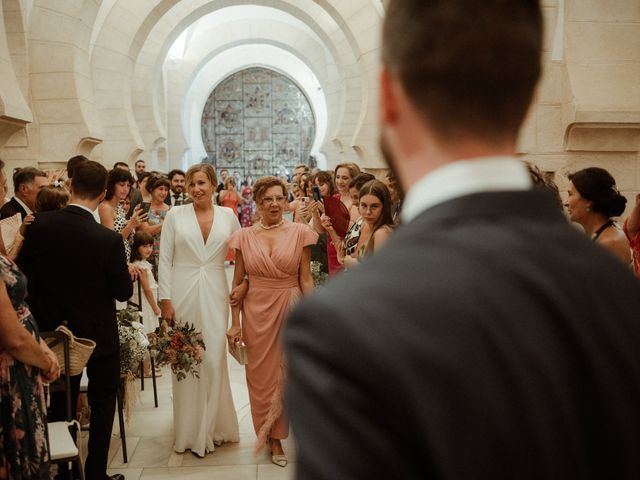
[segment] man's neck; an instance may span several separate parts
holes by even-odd
[[[32,211],[34,210],[34,206],[30,205],[28,201],[21,195],[17,193],[13,196],[23,204],[28,207],[28,209]]]
[[[77,197],[76,195],[71,195],[69,203],[72,204],[76,204],[87,208],[92,211],[95,211],[98,206],[100,202],[99,198],[91,200]]]

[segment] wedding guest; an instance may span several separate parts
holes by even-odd
[[[151,194],[148,188],[148,183],[152,176],[151,172],[144,171],[139,174],[137,182],[138,188],[141,195],[141,199],[140,203],[142,210],[147,211],[151,202]]]
[[[130,171],[129,165],[127,163],[120,161],[116,162],[115,162],[113,166],[113,169],[120,169],[128,171]]]
[[[66,207],[69,201],[69,194],[65,189],[51,185],[42,188],[38,193],[36,198],[35,211],[40,212],[58,210]]]
[[[149,260],[153,268],[154,274],[157,279],[158,273],[158,258],[160,250],[161,238],[161,234],[164,220],[170,208],[165,202],[170,186],[169,180],[165,177],[161,176],[152,176],[147,182],[147,187],[151,194],[151,200],[146,221],[142,222],[139,229],[152,235],[154,239],[153,251]]]
[[[623,225],[623,230],[629,241],[632,252],[633,264],[635,274],[640,277],[640,194],[637,194],[635,198],[635,205],[630,215],[625,221]]]
[[[170,206],[182,205],[187,202],[188,198],[185,191],[185,175],[184,171],[177,169],[169,171],[168,177],[170,184],[170,194],[165,198],[165,203]]]
[[[256,211],[256,204],[253,198],[253,188],[248,186],[243,188],[242,193],[241,220],[241,227],[251,227],[253,224]]]
[[[138,184],[138,186],[141,180],[141,176],[145,173],[146,164],[144,160],[140,159],[139,159],[135,162],[134,167],[136,180]]]
[[[393,220],[393,224],[396,226],[400,224],[400,219],[402,203],[402,197],[399,184],[393,172],[389,170],[384,178],[384,183],[387,187],[389,191],[391,199],[392,204],[391,208],[391,212]]]
[[[127,196],[133,183],[133,178],[128,171],[121,169],[114,169],[109,171],[105,197],[98,207],[98,211],[100,218],[100,223],[109,229],[121,235],[125,251],[125,256],[128,263],[131,253],[131,248],[130,241],[135,229],[141,225],[145,218],[145,213],[138,209],[128,221],[122,202]]]
[[[27,286],[26,278],[12,261],[0,254],[0,478],[23,479],[50,479],[48,448],[46,441],[46,407],[42,380],[49,382],[58,378],[60,370],[57,358],[40,338],[37,326],[24,300]],[[0,161],[0,185],[5,177],[3,172],[4,162]],[[4,244],[0,235],[0,250],[4,251]]]
[[[179,382],[173,374],[174,451],[181,453],[188,449],[200,458],[222,443],[239,441],[239,428],[228,375],[225,333],[227,329],[229,308],[227,299],[229,292],[224,263],[229,236],[240,227],[237,217],[230,209],[212,205],[217,180],[214,168],[208,164],[196,164],[186,172],[187,190],[194,203],[172,208],[166,215],[161,236],[159,270],[159,295],[162,317],[169,322],[188,322],[202,333],[206,348],[199,370],[200,379],[189,376]]]
[[[219,171],[220,177],[220,182],[217,186],[216,191],[216,202],[219,206],[220,204],[219,199],[219,195],[225,188],[225,182],[227,178],[229,175],[229,173],[227,169],[222,169]]]
[[[22,220],[28,215],[33,213],[35,209],[35,203],[37,194],[42,187],[49,184],[47,174],[41,170],[31,167],[19,168],[15,170],[13,175],[14,193],[14,197],[0,208],[0,219],[8,218],[20,212]]]
[[[91,215],[104,195],[108,174],[104,167],[97,162],[86,161],[76,167],[72,179],[69,205],[61,210],[39,213],[37,220],[27,230],[23,246],[17,261],[29,279],[27,302],[41,330],[51,331],[64,322],[76,336],[95,340],[96,347],[87,365],[89,403],[91,408],[88,454],[85,465],[85,479],[125,478],[121,475],[107,477],[106,470],[116,403],[116,394],[120,378],[119,345],[114,298],[124,302],[132,295],[132,284],[126,262],[122,236],[96,223]],[[66,406],[65,395],[51,395],[50,421],[66,419]],[[72,377],[72,414],[75,419],[81,375]],[[60,259],[64,259],[64,268],[60,267]]]
[[[238,217],[238,205],[242,202],[242,198],[236,189],[236,179],[232,176],[228,176],[224,181],[224,189],[218,192],[218,205],[231,209]],[[226,260],[233,264],[235,259],[235,253],[230,247],[227,254]]]
[[[592,241],[599,244],[626,264],[631,264],[631,252],[629,242],[622,230],[612,218],[620,215],[625,211],[626,198],[619,193],[614,179],[609,172],[601,168],[590,167],[568,175],[569,181],[568,196],[565,206],[572,221],[581,225]]]
[[[310,208],[313,220],[313,228],[319,233],[327,233],[322,225],[321,216],[324,212],[323,200],[333,196],[342,198],[342,194],[337,192],[333,179],[333,175],[326,171],[320,171],[314,175],[314,183],[319,189],[322,200],[318,201],[314,200],[310,201]],[[326,239],[326,254],[328,271],[329,275],[333,275],[343,269],[337,258],[337,252],[332,242]],[[348,184],[347,186],[347,195],[348,193]],[[351,203],[350,197],[348,202]]]
[[[340,197],[340,199],[350,213],[352,222],[359,217],[357,205],[353,204],[349,189],[350,182],[360,173],[360,168],[354,163],[343,163],[337,165],[334,171],[334,180],[337,193]]]
[[[339,255],[348,256],[353,256],[357,250],[360,235],[370,235],[369,227],[361,215],[350,226],[344,238],[340,238],[331,224],[331,220],[324,215],[321,218],[322,223]],[[349,191],[353,204],[359,207],[359,197],[361,188],[370,181],[375,180],[375,177],[371,174],[363,172],[357,175],[349,184]]]
[[[253,227],[237,231],[230,238],[229,245],[236,250],[236,264],[232,285],[237,288],[248,281],[248,290],[241,304],[233,306],[232,326],[227,333],[230,342],[240,336],[239,312],[241,307],[243,315],[242,336],[248,346],[248,361],[246,373],[252,415],[258,449],[268,444],[274,464],[284,467],[288,461],[280,441],[288,437],[288,424],[283,412],[282,399],[284,388],[285,367],[279,337],[290,305],[301,295],[312,291],[313,285],[310,268],[310,246],[316,243],[318,234],[305,224],[288,222],[282,217],[287,203],[287,194],[284,182],[275,177],[267,176],[257,180],[253,188],[261,219]]]

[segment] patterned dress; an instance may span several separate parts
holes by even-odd
[[[154,240],[152,255],[147,259],[152,266],[154,276],[157,280],[158,276],[158,268],[160,247],[161,231],[153,236]],[[166,215],[169,210],[156,209],[150,208],[148,214],[148,218],[147,223],[151,226],[157,225],[163,223]]]
[[[126,226],[128,222],[126,218],[126,214],[121,204],[118,204],[116,212],[116,217],[114,221],[114,231],[119,234]],[[123,239],[124,248],[127,262],[128,262],[131,256],[131,244],[130,242],[131,238],[131,234],[129,239]]]
[[[21,363],[0,348],[0,480],[50,479],[49,459],[46,438],[46,407],[40,369]],[[39,334],[35,321],[24,301],[26,293],[26,278],[20,271],[15,264],[5,257],[0,256],[0,278],[5,284],[11,303],[24,327],[38,340]]]

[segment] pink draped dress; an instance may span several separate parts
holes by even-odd
[[[243,337],[247,345],[248,357],[246,373],[253,423],[257,438],[256,450],[265,445],[267,438],[283,439],[288,437],[288,424],[283,414],[282,399],[284,387],[285,369],[282,352],[280,334],[284,320],[293,302],[300,296],[299,271],[303,248],[317,243],[318,234],[305,224],[287,222],[278,230],[281,236],[270,255],[257,237],[255,227],[238,230],[229,238],[229,246],[242,252],[246,272],[249,277],[249,289],[243,302],[242,313]]]

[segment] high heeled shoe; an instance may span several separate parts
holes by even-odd
[[[271,438],[267,438],[267,447],[268,447],[271,458],[272,463],[280,467],[285,468],[288,463],[288,459],[286,454],[273,454],[272,451],[270,442]]]

